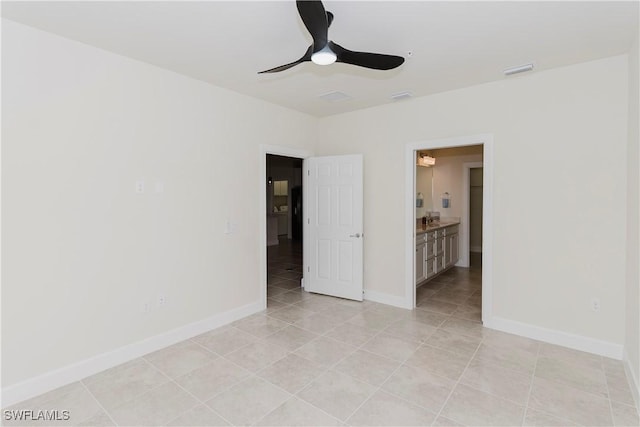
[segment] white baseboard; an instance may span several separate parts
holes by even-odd
[[[471,246],[470,248],[470,252],[477,253],[482,253],[482,246]]]
[[[484,326],[489,328],[530,338],[545,342],[562,346],[599,355],[619,360],[622,360],[623,354],[623,345],[600,340],[588,337],[568,333],[511,320],[497,317],[483,320]]]
[[[160,334],[81,361],[7,387],[2,389],[0,407],[4,408],[95,374],[118,365],[206,332],[263,310],[265,305],[259,301],[206,318]]]
[[[410,309],[413,307],[407,307],[407,303],[405,298],[375,291],[369,290],[364,290],[364,299],[370,301],[393,306],[406,309]]]
[[[625,373],[627,377],[636,406],[636,409],[640,416],[640,379],[638,376],[640,372],[638,372],[639,367],[634,368],[631,363],[629,359],[627,352],[625,348],[623,361],[624,363]]]

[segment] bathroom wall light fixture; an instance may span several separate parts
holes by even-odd
[[[418,160],[418,165],[427,167],[436,165],[435,164],[435,158],[427,155],[421,155]]]

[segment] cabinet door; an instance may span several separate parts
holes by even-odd
[[[426,251],[426,247],[425,243],[420,245],[416,246],[416,256],[415,260],[416,276],[416,285],[423,281],[426,277],[425,267],[426,259],[425,255]]]
[[[450,240],[451,250],[450,249],[451,263],[452,265],[456,263],[458,261],[459,257],[459,238],[458,240],[459,235],[460,234],[456,233],[450,236]]]
[[[451,237],[453,236],[446,236],[445,240],[444,255],[444,268],[450,267],[451,263]]]
[[[436,246],[435,250],[436,254],[440,254],[443,253],[445,245],[445,239],[447,239],[443,236],[439,236],[436,240]]]
[[[428,259],[426,262],[426,278],[428,279],[432,277],[436,274],[437,270],[436,261],[436,257],[435,257]]]

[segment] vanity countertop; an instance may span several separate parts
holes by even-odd
[[[424,233],[444,228],[449,226],[456,225],[460,224],[460,221],[450,221],[444,220],[436,223],[433,223],[429,225],[423,226],[418,226],[416,229],[416,235],[424,234]]]

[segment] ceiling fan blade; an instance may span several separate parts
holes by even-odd
[[[399,56],[373,53],[350,51],[335,43],[330,41],[329,46],[337,56],[337,62],[340,62],[372,69],[383,70],[388,70],[396,68],[403,64],[404,58]]]
[[[326,46],[328,39],[328,19],[327,14],[321,1],[317,0],[297,0],[296,4],[301,18],[305,26],[313,38],[313,50],[318,51]]]
[[[257,74],[268,73],[273,73],[283,71],[293,67],[301,63],[310,61],[313,48],[313,46],[309,46],[305,54],[299,59],[293,62],[270,69],[259,72]]]

